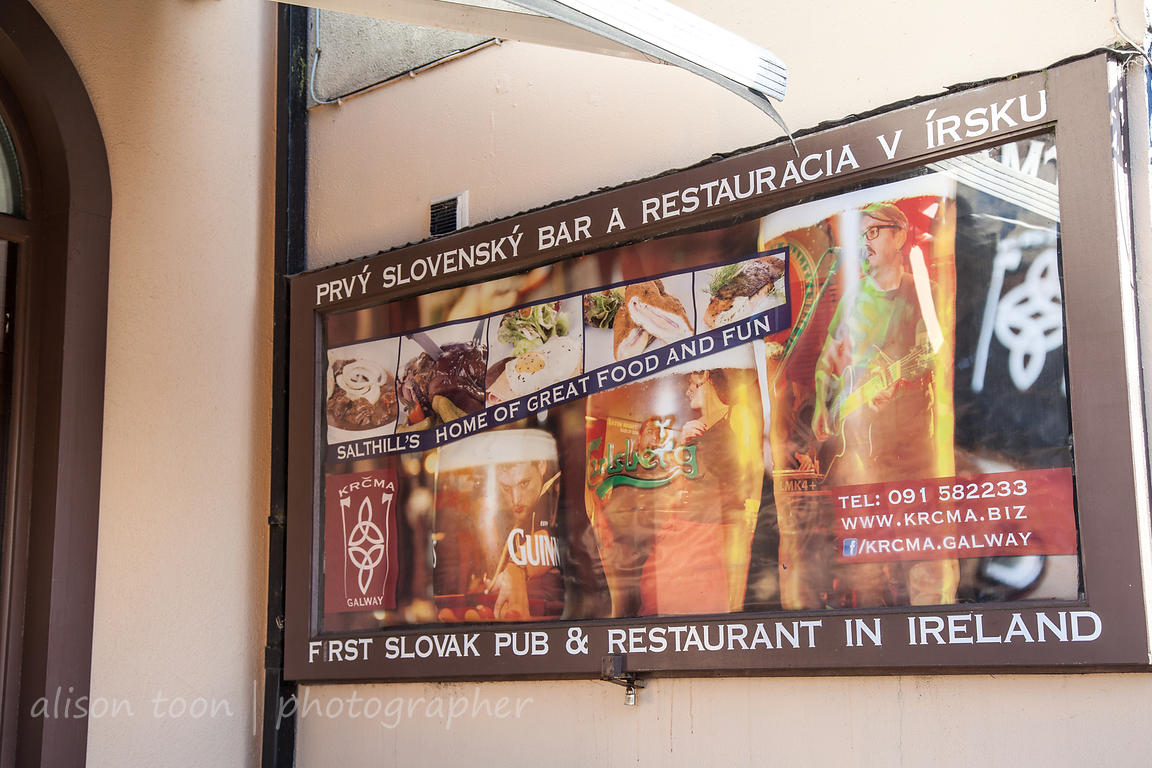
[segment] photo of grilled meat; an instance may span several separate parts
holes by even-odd
[[[711,299],[703,318],[705,324],[710,328],[716,328],[753,315],[783,302],[784,296],[776,291],[776,283],[785,273],[785,259],[775,255],[766,255],[740,264],[723,267],[716,271],[708,289]]]
[[[439,358],[434,360],[427,352],[422,352],[407,365],[401,378],[399,393],[400,400],[408,409],[410,425],[418,423],[436,411],[434,400],[439,396],[446,398],[461,412],[469,413],[482,409],[484,402],[485,364],[486,346],[465,343],[451,343],[443,345]]]

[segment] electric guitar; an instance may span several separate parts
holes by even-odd
[[[860,408],[871,403],[883,392],[899,381],[912,381],[923,375],[930,367],[933,356],[930,346],[926,343],[915,346],[901,358],[892,361],[882,352],[877,352],[882,361],[879,365],[871,365],[863,372],[868,376],[860,383],[855,385],[856,368],[848,367],[842,377],[842,386],[829,405],[829,414],[834,433],[838,434],[842,431],[844,420],[851,414]]]
[[[854,412],[871,403],[898,381],[913,381],[922,376],[930,367],[934,356],[929,343],[924,343],[916,346],[899,359],[892,360],[880,351],[877,356],[882,360],[864,369],[862,382],[855,383],[858,368],[848,367],[841,377],[841,386],[828,405],[829,418],[833,434],[822,453],[826,457],[823,462],[825,475],[838,458],[844,455],[848,440],[844,433],[845,420]],[[828,450],[835,445],[835,453]]]

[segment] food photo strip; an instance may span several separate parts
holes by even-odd
[[[786,328],[792,317],[787,305],[786,248],[711,267],[684,271],[559,297],[493,314],[328,350],[328,462],[347,461],[427,449],[605,390],[618,387],[697,358],[712,355]],[[362,434],[348,427],[352,415],[364,423]],[[377,361],[396,360],[395,374]]]

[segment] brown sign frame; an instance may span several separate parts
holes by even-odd
[[[796,140],[799,157],[785,141],[395,250],[299,275],[291,279],[286,677],[302,681],[358,681],[600,677],[604,656],[621,656],[616,669],[640,675],[864,673],[922,671],[1145,669],[1149,661],[1146,560],[1149,536],[1145,406],[1135,371],[1138,352],[1130,235],[1121,228],[1131,206],[1123,153],[1112,149],[1124,140],[1113,116],[1124,97],[1123,67],[1114,58],[1100,54],[1026,76],[973,87],[806,134]],[[523,625],[428,626],[346,634],[319,634],[314,575],[319,555],[321,437],[316,417],[321,319],[326,312],[354,309],[438,289],[496,278],[573,256],[706,225],[719,225],[761,208],[776,207],[867,179],[1054,128],[1060,153],[1059,175],[1069,394],[1076,451],[1076,493],[1079,512],[1084,601],[949,605],[920,608],[531,623]],[[642,202],[692,185],[775,167],[775,190],[684,214],[639,221]],[[778,622],[804,639],[799,648],[751,651],[729,644],[717,651],[645,652],[649,640],[690,627],[714,640],[742,624],[751,637],[759,624],[774,633]],[[433,277],[415,265],[421,260],[475,243],[498,241],[517,232],[527,234],[515,256]],[[610,233],[540,250],[539,229],[586,216],[606,222],[617,208],[627,225]],[[1061,612],[1082,630],[1066,642],[1000,642],[1015,622],[1036,627],[1039,613],[1053,619]],[[448,635],[475,648],[479,655],[450,658],[420,657],[434,638]],[[548,653],[516,655],[504,633],[528,632],[548,647]],[[987,130],[950,131],[952,119],[983,108]],[[823,174],[829,152],[834,166],[844,146],[850,147],[855,162],[840,173]],[[853,643],[861,625],[882,628],[884,643]],[[780,184],[791,161],[795,183]],[[924,627],[943,627],[942,633],[923,635]],[[1022,114],[1021,94],[1032,100]]]

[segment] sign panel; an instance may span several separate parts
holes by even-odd
[[[395,510],[397,483],[394,472],[387,470],[375,470],[362,473],[331,476],[327,478],[325,504],[324,558],[327,570],[325,605],[325,613],[371,610],[396,609],[396,588],[399,565],[397,557],[397,530]]]
[[[905,179],[792,207],[728,227],[601,252],[531,273],[493,300],[489,283],[327,317],[324,488],[346,488],[354,466],[405,478],[394,491],[400,502],[431,496],[421,524],[411,524],[400,560],[408,586],[384,622],[410,624],[581,618],[740,613],[751,605],[786,610],[949,604],[977,597],[996,558],[1032,558],[1032,581],[1001,592],[1001,599],[1036,587],[1067,600],[1080,596],[1075,565],[1060,580],[1045,571],[1045,557],[1078,555],[1067,411],[1060,358],[1053,356],[1043,385],[1045,350],[1032,351],[1028,386],[1014,386],[1011,362],[992,397],[1014,397],[1020,422],[1063,421],[1063,428],[1044,435],[1012,424],[957,430],[957,418],[981,409],[990,371],[985,362],[979,393],[969,383],[974,360],[956,359],[956,348],[979,348],[984,324],[956,322],[988,304],[990,283],[969,277],[975,236],[996,253],[1013,248],[990,323],[1019,322],[1021,332],[1044,334],[1030,313],[1005,322],[1029,276],[1056,251],[1056,221],[969,186],[948,171],[930,170]],[[326,521],[325,537],[347,540],[347,497],[339,526]],[[961,161],[1013,166],[983,153]],[[1052,146],[1048,133],[1015,148]],[[677,257],[690,267],[660,273]],[[993,329],[987,351],[1005,347]],[[1037,172],[1029,183],[1055,188]],[[980,232],[993,214],[996,232]]]
[[[843,184],[838,177],[864,168],[860,126],[829,132],[825,150],[778,162],[759,152],[653,181],[381,257],[309,274],[294,284],[295,352],[317,355],[294,360],[294,411],[316,440],[294,456],[318,499],[312,536],[292,539],[314,568],[295,616],[295,673],[306,680],[598,674],[604,656],[623,656],[629,672],[960,666],[1138,660],[1146,640],[1106,625],[1112,594],[1085,591],[1112,578],[1105,567],[1086,572],[1083,483],[1101,477],[1103,455],[1073,460],[1077,376],[1070,374],[1065,312],[1082,260],[1065,252],[1059,188],[1060,169],[1047,80],[1025,79],[940,100],[919,129],[923,160]],[[909,145],[912,126],[894,119],[874,136],[887,160]],[[819,180],[820,194],[771,196]],[[1075,431],[1093,436],[1102,425],[1078,420]],[[1120,513],[1092,503],[1093,518]]]

